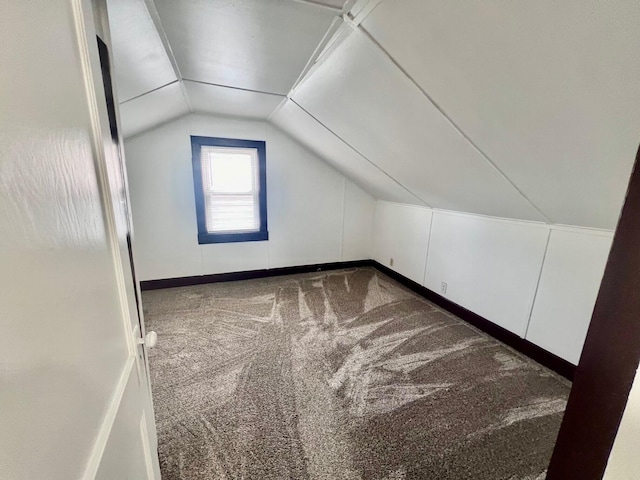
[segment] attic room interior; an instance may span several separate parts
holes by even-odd
[[[492,480],[636,480],[640,478],[640,226],[640,108],[640,3],[623,1],[264,0],[38,0],[0,4],[0,479],[201,480],[207,479]]]

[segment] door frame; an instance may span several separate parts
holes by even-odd
[[[546,478],[550,480],[594,480],[603,478],[640,360],[640,152],[639,148],[603,278],[579,363],[576,370],[568,402]]]
[[[99,469],[114,424],[120,410],[127,386],[137,365],[138,386],[145,391],[144,411],[149,413],[140,426],[148,478],[160,480],[159,462],[157,456],[157,438],[151,394],[151,385],[147,357],[144,344],[144,321],[142,309],[139,303],[141,293],[137,280],[132,281],[125,273],[127,266],[123,258],[122,236],[118,227],[117,210],[119,206],[115,204],[110,178],[106,148],[112,139],[106,134],[110,129],[97,41],[98,28],[103,29],[106,22],[106,0],[71,0],[75,28],[91,125],[92,151],[103,211],[105,231],[111,253],[120,304],[124,338],[129,355],[121,372],[95,440],[82,479],[93,480]],[[123,153],[122,138],[118,133],[117,147],[124,174],[122,179],[126,202],[130,204]],[[127,231],[133,236],[133,229],[130,214],[126,214]],[[110,41],[101,37],[108,47]],[[117,126],[120,123],[116,108]],[[103,25],[97,25],[99,17]],[[127,248],[131,253],[129,258],[134,259],[131,250]],[[116,105],[117,100],[113,91]]]

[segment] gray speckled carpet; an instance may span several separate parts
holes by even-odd
[[[389,480],[412,479],[543,480],[570,389],[569,383],[416,295],[374,269],[365,268],[144,292],[143,300],[147,327],[158,332],[158,347],[149,351],[163,479],[342,479]]]

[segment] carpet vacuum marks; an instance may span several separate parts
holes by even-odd
[[[149,354],[163,480],[233,479],[280,480],[288,479],[437,480],[543,480],[571,387],[568,382],[394,282],[373,268],[362,268],[150,291],[142,294],[147,328],[158,333],[158,344]]]

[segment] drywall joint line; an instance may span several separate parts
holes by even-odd
[[[256,90],[245,88],[226,85],[213,83],[185,78],[181,79],[185,82],[189,82],[194,83],[218,87],[230,89],[243,91],[253,93],[275,96],[283,98],[287,98],[285,94],[276,93],[264,91]]]
[[[318,44],[301,72],[289,90],[287,97],[290,97],[295,89],[299,85],[316,62],[324,50],[326,46],[330,44],[342,25],[341,23],[342,19],[340,16],[335,16],[327,30]]]
[[[124,143],[144,135],[146,133],[152,132],[169,124],[190,116],[193,112],[186,112],[181,114],[174,118],[170,118],[169,120],[166,120],[157,124],[152,127],[146,128],[145,129],[123,138]]]
[[[553,229],[549,228],[545,249],[542,260],[538,277],[531,304],[523,338],[526,339],[527,337],[535,303],[536,301],[543,271],[549,246],[552,230]]]
[[[271,122],[272,120],[276,115],[286,104],[290,97],[286,97],[282,99],[282,100],[266,118],[266,122]]]
[[[162,43],[166,54],[179,84],[181,94],[190,113],[194,112],[191,102],[183,82],[182,83],[183,78],[172,48],[165,30],[162,21],[155,5],[154,0],[143,0],[148,11],[157,33]]]
[[[341,10],[341,13],[344,14],[348,13],[353,7],[355,4],[357,0],[347,0],[344,4]]]
[[[179,80],[175,80],[160,86],[148,91],[130,98],[119,103],[119,105],[123,105],[127,103],[145,96],[160,90],[166,87],[179,83]]]
[[[343,258],[344,253],[345,231],[345,223],[346,203],[347,181],[347,177],[343,174],[343,186],[342,209],[342,239],[340,247],[340,260],[344,262],[344,256]]]
[[[145,4],[158,34],[162,43],[168,58],[173,68],[175,74],[178,80],[182,80],[182,75],[168,38],[155,4],[154,0],[144,0]]]
[[[372,35],[362,25],[358,25],[358,29],[396,66],[444,117],[465,140],[493,167],[544,219],[549,223],[553,223],[516,185],[489,157],[462,129],[427,92],[418,83]]]
[[[429,229],[428,239],[427,244],[427,248],[425,260],[425,265],[423,275],[423,281],[422,285],[426,287],[427,280],[426,282],[427,268],[428,263],[430,248],[431,238],[433,226],[433,219],[435,215],[435,213],[432,208]]]
[[[292,98],[297,88],[306,81],[307,78],[311,77],[314,73],[331,55],[353,32],[357,31],[357,27],[353,25],[353,22],[345,15],[344,15],[338,19],[342,21],[337,27],[329,39],[320,51],[308,69],[301,78],[298,79],[296,83],[287,96],[288,98]]]
[[[354,26],[359,26],[378,6],[382,0],[369,0],[361,9],[352,19],[350,19]]]
[[[333,12],[338,13],[342,12],[342,8],[326,4],[320,0],[293,0],[294,2],[304,4]]]
[[[182,79],[180,82],[179,80],[179,87],[182,95],[187,105],[188,109],[190,113],[195,113],[194,109],[193,107],[184,82]]]
[[[403,185],[383,169],[376,164],[370,160],[360,152],[354,147],[337,134],[293,99],[290,99],[292,103],[293,103],[322,126],[333,135],[343,143],[350,148],[369,163],[403,189],[417,199],[423,203],[426,207],[432,208],[426,201]]]

